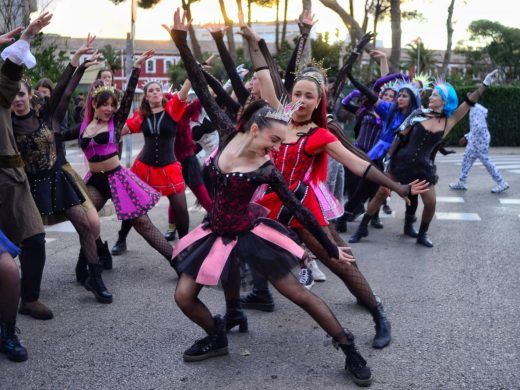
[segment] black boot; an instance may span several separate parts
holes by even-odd
[[[418,233],[415,229],[413,224],[415,221],[415,215],[410,215],[406,214],[405,217],[404,230],[404,234],[408,236],[413,238],[417,238],[418,237]]]
[[[378,302],[376,307],[371,311],[372,316],[374,320],[376,333],[372,344],[373,348],[382,349],[390,343],[391,339],[391,326],[385,315],[382,303]]]
[[[77,282],[81,284],[82,285],[84,284],[88,276],[87,263],[82,250],[81,248],[78,256],[78,260],[75,269],[76,278]]]
[[[423,222],[421,222],[421,223],[417,238],[417,243],[426,247],[432,248],[434,245],[432,241],[428,238],[427,231],[429,227],[429,223]]]
[[[336,219],[335,224],[336,231],[339,233],[346,233],[347,231],[347,216],[345,212],[343,215]]]
[[[384,226],[380,219],[379,214],[379,212],[377,212],[372,218],[370,222],[372,227],[376,228],[377,229],[383,229]]]
[[[246,333],[248,330],[248,321],[246,316],[241,309],[240,299],[226,299],[226,313],[224,317],[224,320],[226,324],[226,331],[228,332],[237,325],[240,333]]]
[[[351,222],[355,220],[356,218],[364,213],[365,213],[365,208],[363,204],[358,204],[355,209],[351,212],[347,211],[345,212],[347,220],[347,222]]]
[[[345,364],[345,369],[350,373],[355,384],[362,387],[370,386],[372,382],[372,377],[370,369],[367,365],[366,360],[361,355],[357,349],[354,342],[354,336],[348,330],[346,333],[348,340],[347,344],[337,344],[338,347],[342,349],[346,357]]]
[[[254,288],[252,292],[240,298],[240,303],[242,308],[245,309],[258,310],[266,312],[274,312],[274,301],[272,296],[269,290],[267,289],[258,290]]]
[[[97,254],[99,258],[99,260],[105,270],[111,270],[113,267],[112,257],[110,252],[108,248],[108,244],[107,241],[103,242],[99,237],[96,241],[97,250]]]
[[[119,235],[118,239],[114,245],[111,250],[111,254],[115,256],[121,255],[122,253],[126,252],[127,248],[126,240],[126,236],[123,237],[122,233],[120,230],[118,234]]]
[[[208,336],[195,342],[191,347],[184,352],[183,357],[183,361],[190,362],[200,361],[217,356],[228,355],[228,342],[225,327],[225,321],[218,315],[214,317],[214,326],[212,330],[208,332]]]
[[[15,321],[7,323],[0,323],[0,352],[6,354],[8,359],[17,362],[22,362],[28,360],[28,354],[26,349],[20,342],[16,334],[17,330],[19,333],[19,331],[16,327]]]
[[[365,213],[362,220],[359,225],[357,230],[351,237],[349,241],[349,243],[355,243],[359,242],[362,238],[368,236],[368,224],[372,217]]]
[[[103,267],[101,264],[88,264],[88,271],[89,275],[84,285],[87,290],[92,292],[95,296],[97,301],[101,303],[112,303],[112,295],[108,291],[102,279],[101,274]]]

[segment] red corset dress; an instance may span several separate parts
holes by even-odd
[[[328,144],[337,141],[337,138],[326,129],[322,128],[313,128],[306,134],[302,134],[295,143],[287,144],[282,144],[279,151],[273,153],[272,160],[287,182],[291,190],[304,206],[309,209],[321,226],[328,226],[328,219],[333,219],[338,212],[343,212],[341,206],[326,187],[327,161],[327,154],[323,152],[316,155],[316,151]],[[255,201],[270,210],[268,217],[279,221],[293,228],[302,228],[303,226],[282,203],[280,199],[274,191],[270,190],[263,197]]]

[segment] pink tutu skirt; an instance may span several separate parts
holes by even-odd
[[[95,187],[99,191],[107,198],[111,198],[114,204],[116,213],[119,220],[125,220],[134,219],[144,215],[157,204],[160,199],[161,194],[141,180],[132,171],[120,166],[115,169],[110,171],[95,173],[90,172],[85,176],[84,180],[87,185]]]

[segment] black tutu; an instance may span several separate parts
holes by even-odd
[[[63,170],[60,164],[56,163],[50,170],[41,172],[37,174],[27,174],[29,181],[31,192],[40,213],[42,217],[61,214],[69,208],[83,203],[85,199],[81,191],[77,186],[74,179],[67,173]]]
[[[203,184],[202,169],[196,156],[194,155],[180,160],[182,168],[182,175],[187,186],[189,187],[198,186]]]
[[[426,161],[416,161],[412,163],[408,160],[395,158],[391,160],[390,171],[394,178],[402,184],[408,184],[416,180],[425,180],[434,186],[438,182],[437,167],[430,160]]]
[[[271,280],[277,280],[284,277],[296,266],[304,255],[298,251],[303,252],[295,234],[279,223],[273,220],[265,218],[258,218],[256,228],[231,236],[220,236],[211,231],[207,223],[201,225],[189,234],[181,239],[176,248],[183,247],[183,249],[174,250],[176,268],[178,272],[189,274],[201,284],[217,285],[217,283],[207,283],[199,281],[198,276],[205,261],[213,255],[220,256],[225,263],[220,274],[218,282],[225,282],[228,278],[229,272],[232,267],[240,267],[242,271],[246,269],[253,270]],[[254,233],[257,228],[281,234],[285,243],[275,243]],[[235,243],[229,254],[224,260],[221,252],[214,253],[219,237],[223,244],[222,248]],[[201,238],[197,239],[197,235],[203,231],[210,233]],[[242,274],[242,280],[249,278]],[[180,244],[185,238],[187,242]],[[195,237],[189,237],[193,232]],[[299,247],[296,251],[294,246]]]

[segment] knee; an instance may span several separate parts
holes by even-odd
[[[5,252],[0,255],[0,274],[10,280],[13,280],[13,278],[19,278],[18,266],[17,265],[9,253]]]
[[[175,292],[174,297],[176,303],[180,309],[184,312],[189,311],[190,307],[194,306],[193,305],[193,299],[190,295],[186,293],[181,290],[177,289]]]

